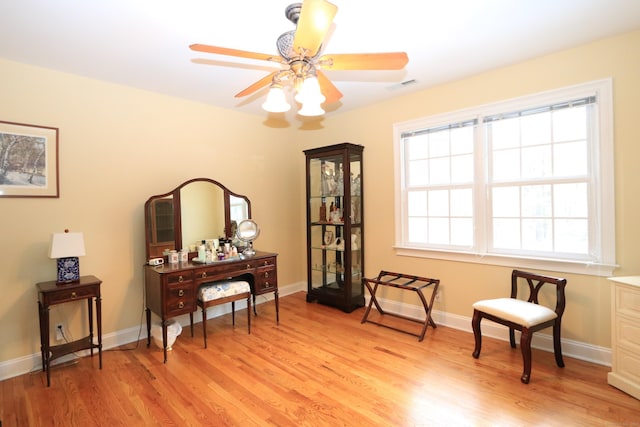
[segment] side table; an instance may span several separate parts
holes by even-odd
[[[40,329],[41,350],[43,371],[47,373],[47,386],[50,386],[50,368],[51,361],[61,356],[89,348],[92,357],[94,348],[98,348],[99,358],[99,366],[102,370],[102,336],[101,313],[101,301],[100,286],[102,281],[94,276],[83,276],[76,282],[65,284],[58,284],[55,280],[36,284],[38,291],[38,306]],[[52,346],[50,344],[50,331],[49,310],[50,306],[76,301],[87,299],[88,309],[89,335],[83,338],[74,341]],[[97,331],[97,345],[93,340],[93,300],[95,298]]]

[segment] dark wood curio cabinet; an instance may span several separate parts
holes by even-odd
[[[364,289],[362,281],[364,268],[364,237],[363,190],[362,174],[363,170],[363,146],[349,143],[344,143],[330,146],[305,150],[306,160],[307,234],[307,281],[308,285],[307,302],[315,301],[337,307],[348,313],[364,305]]]

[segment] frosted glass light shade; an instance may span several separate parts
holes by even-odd
[[[311,75],[306,77],[303,82],[300,90],[295,97],[296,101],[302,104],[308,103],[310,102],[319,104],[324,103],[326,99],[321,92],[319,83],[316,77]]]
[[[319,116],[324,114],[326,112],[322,108],[319,102],[318,103],[310,102],[306,102],[298,112],[299,115],[304,116]]]
[[[287,103],[284,92],[281,86],[277,85],[273,85],[269,90],[266,101],[263,103],[262,108],[269,112],[275,113],[279,113],[288,111],[292,107]]]

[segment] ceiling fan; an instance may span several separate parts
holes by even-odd
[[[408,63],[408,55],[404,52],[344,54],[321,55],[322,44],[337,12],[337,7],[326,0],[304,0],[304,2],[291,4],[285,10],[286,17],[296,25],[296,29],[282,34],[276,41],[279,56],[201,44],[192,44],[189,48],[195,51],[246,58],[279,62],[283,68],[273,72],[239,92],[235,97],[244,97],[270,85],[270,90],[263,108],[271,112],[284,112],[289,110],[290,106],[286,101],[283,86],[286,82],[293,84],[297,93],[294,99],[303,105],[299,115],[313,116],[325,114],[320,104],[337,102],[343,95],[321,70],[400,70]]]

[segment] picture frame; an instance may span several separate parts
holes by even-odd
[[[38,197],[59,198],[59,175],[58,158],[59,128],[4,121],[0,121],[0,197]]]

